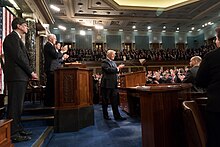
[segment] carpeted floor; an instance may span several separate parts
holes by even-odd
[[[141,147],[142,143],[141,138],[141,128],[140,119],[136,118],[130,118],[127,114],[122,111],[120,111],[122,115],[122,116],[127,118],[127,120],[123,121],[115,121],[113,118],[112,114],[111,107],[109,109],[109,113],[112,120],[104,120],[102,116],[102,110],[101,105],[94,105],[94,108],[95,122],[94,126],[90,126],[82,129],[76,132],[60,133],[53,133],[51,138],[50,141],[48,139],[47,146],[50,147]],[[43,127],[38,127],[28,128],[31,129],[33,133],[32,138],[32,140],[26,142],[16,143],[15,142],[15,147],[29,147],[33,146],[33,144],[42,134],[45,130],[46,126],[41,126]],[[44,147],[45,145],[46,144],[42,145]]]
[[[103,147],[107,147],[105,146],[112,147],[141,147],[142,142],[141,141],[141,127],[140,120],[138,119],[133,119],[126,115],[125,113],[121,112],[122,116],[127,118],[127,120],[123,121],[115,121],[114,119],[110,120],[104,120],[102,117],[102,110],[100,105],[94,105],[95,117],[95,125],[82,129],[81,130],[77,132],[65,133],[54,133],[53,136],[48,145],[50,147]],[[109,110],[111,118],[113,118],[111,108]]]

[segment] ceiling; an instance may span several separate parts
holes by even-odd
[[[220,0],[170,0],[168,1],[160,0],[96,0],[38,0],[47,5],[43,7],[35,2],[39,9],[41,7],[40,11],[44,11],[51,15],[51,20],[54,19],[54,21],[50,21],[51,23],[56,22],[51,27],[57,27],[57,25],[62,25],[67,27],[67,29],[73,28],[78,29],[85,29],[89,28],[94,29],[95,24],[100,24],[104,26],[104,28],[110,31],[118,31],[119,29],[123,29],[123,31],[133,31],[132,26],[136,24],[136,29],[139,31],[148,31],[148,26],[151,26],[151,30],[154,32],[161,32],[166,25],[166,32],[175,32],[178,26],[180,32],[188,32],[193,27],[195,27],[195,31],[202,28],[205,23],[212,22],[216,24],[220,24]],[[50,3],[60,8],[60,12],[56,12],[49,8]],[[25,10],[25,6],[21,0],[16,0],[21,8]],[[32,0],[23,0],[27,3]],[[210,26],[208,25],[202,29],[208,28]],[[31,9],[30,4],[28,9]],[[45,9],[49,11],[45,11]]]

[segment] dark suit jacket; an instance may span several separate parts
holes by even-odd
[[[220,112],[220,48],[217,49],[212,51],[205,55],[200,65],[200,67],[197,73],[196,80],[198,86],[202,87],[207,88],[207,94],[208,98],[207,107],[206,107],[208,111],[219,112]]]
[[[30,66],[29,60],[26,48],[24,44],[15,31],[13,31],[6,37],[3,43],[3,47],[5,59],[5,67],[4,65],[5,79],[7,81],[28,81],[31,76],[31,74],[33,71]]]
[[[196,81],[195,80],[197,73],[197,72],[199,68],[199,66],[195,66],[193,67],[187,71],[185,77],[182,82],[185,83],[192,83],[192,86],[191,91],[194,92],[204,92],[204,90],[196,85]]]
[[[117,88],[117,77],[118,71],[117,67],[115,63],[112,63],[115,61],[111,61],[107,59],[106,59],[102,61],[102,66],[101,64],[102,69],[102,73],[101,86],[103,88]]]
[[[63,57],[62,53],[56,51],[55,47],[49,42],[47,42],[44,46],[44,54],[45,62],[44,66],[46,74],[48,72],[49,72],[53,71],[61,66],[62,55]]]

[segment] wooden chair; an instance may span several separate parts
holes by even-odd
[[[35,101],[40,101],[40,103],[43,102],[44,98],[45,88],[46,87],[42,85],[41,86],[40,81],[36,80],[30,80],[27,87],[26,94],[26,99],[24,100],[28,100],[32,102],[33,103],[37,102]]]
[[[206,147],[206,140],[207,142],[206,133],[205,124],[202,116],[198,107],[197,103],[194,101],[184,101],[183,104],[183,117],[185,129],[186,139],[187,139],[188,147]]]

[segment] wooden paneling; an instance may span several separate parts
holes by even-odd
[[[120,75],[119,82],[120,85],[119,85],[121,88],[119,94],[120,101],[120,105],[122,109],[123,110],[128,113],[128,114],[133,115],[133,109],[129,107],[127,96],[127,92],[123,90],[123,88],[130,87],[132,87],[140,85],[145,85],[146,81],[146,72],[144,71],[138,71],[140,72],[129,73],[125,73],[127,74]]]
[[[75,108],[79,108],[79,107],[92,105],[92,98],[93,94],[92,87],[92,70],[89,70],[85,68],[78,68],[64,67],[66,68],[61,68],[56,71],[55,74],[55,90],[56,88],[55,95],[55,107],[57,108],[64,109],[70,107]]]
[[[190,92],[191,84],[153,84],[142,87],[124,88],[130,91],[135,91],[140,94],[141,115],[142,135],[142,146],[145,147],[185,147],[184,140],[185,142],[183,126],[181,119],[181,113],[179,105],[179,99],[183,99],[185,100],[189,99],[190,95],[188,93]]]
[[[120,87],[131,87],[139,85],[142,85],[146,83],[146,72],[144,71],[138,71],[140,72],[128,73],[120,75],[119,81],[120,85]]]
[[[55,72],[55,109],[54,128],[55,132],[60,132],[77,131],[80,129],[94,124],[94,112],[92,100],[93,95],[92,74],[92,70],[85,68],[84,68],[62,67],[64,68],[57,69]]]
[[[15,146],[11,143],[11,124],[12,118],[11,120],[7,119],[3,119],[1,120],[0,121],[0,146],[3,147],[11,147]]]

